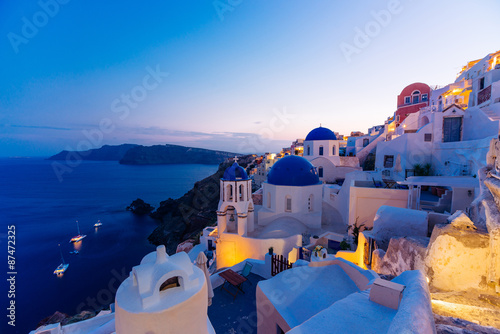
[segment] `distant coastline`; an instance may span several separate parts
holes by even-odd
[[[120,145],[105,145],[100,148],[83,151],[68,151],[64,150],[48,158],[48,160],[62,160],[70,161],[79,160],[102,161],[117,161],[121,164],[134,165],[149,165],[172,164],[220,164],[228,158],[241,155],[236,153],[175,145],[167,144],[163,145],[145,146],[133,144],[124,144]]]

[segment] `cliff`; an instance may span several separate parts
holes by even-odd
[[[217,219],[216,212],[219,200],[220,179],[226,169],[233,163],[233,159],[226,159],[219,167],[216,173],[202,180],[195,183],[194,187],[179,199],[174,199],[170,198],[160,203],[160,207],[155,211],[151,213],[151,217],[160,220],[158,227],[151,234],[148,239],[152,244],[157,245],[164,244],[169,254],[175,253],[177,245],[181,242],[195,236],[201,232],[204,227],[215,224]],[[239,158],[238,163],[245,168],[254,161],[256,155],[247,155]]]
[[[120,164],[144,165],[157,164],[216,164],[221,163],[226,159],[239,154],[234,153],[197,148],[166,144],[167,145],[141,146],[136,146],[127,151],[123,158],[120,160]]]
[[[122,159],[126,152],[132,148],[138,146],[135,144],[123,144],[119,145],[105,145],[97,149],[93,149],[85,151],[70,151],[64,150],[59,153],[48,158],[48,160],[65,160],[75,156],[75,155],[79,157],[84,160],[101,161],[118,161]]]

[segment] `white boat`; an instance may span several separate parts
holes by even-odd
[[[76,220],[78,232],[78,235],[73,237],[74,238],[71,238],[70,242],[77,242],[81,240],[86,237],[86,235],[82,235],[80,232],[78,220],[77,222]]]
[[[98,222],[94,224],[94,227],[98,227],[102,226],[102,223],[99,219]]]
[[[59,244],[59,248],[61,253],[61,257],[62,263],[55,269],[53,273],[57,275],[61,275],[66,271],[69,266],[69,264],[64,262],[64,260],[60,246]]]

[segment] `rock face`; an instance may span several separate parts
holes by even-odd
[[[133,212],[135,214],[140,215],[144,215],[149,213],[154,210],[154,207],[149,204],[144,202],[142,199],[138,198],[139,199],[134,200],[126,209]]]
[[[71,160],[78,156],[81,160],[102,161],[117,161],[121,160],[127,151],[132,148],[138,146],[134,144],[123,144],[114,146],[110,145],[105,145],[97,149],[93,149],[85,151],[68,151],[64,150],[59,153],[48,158],[48,160]]]
[[[483,326],[461,319],[453,317],[448,317],[442,316],[435,314],[434,317],[436,325],[437,334],[470,334],[474,333],[495,334],[500,334],[500,330],[492,327]]]
[[[234,153],[196,148],[187,147],[167,144],[168,145],[140,146],[129,149],[120,161],[120,164],[144,165],[157,164],[218,164],[229,158],[239,154]]]
[[[175,200],[170,198],[160,203],[160,207],[155,211],[151,213],[151,217],[160,221],[159,225],[151,234],[147,239],[154,245],[165,244],[168,254],[175,254],[178,243],[193,237],[207,226],[216,222],[216,212],[220,196],[220,180],[225,170],[233,163],[233,159],[229,159],[219,165],[217,172],[210,176],[196,183],[192,189],[180,198]],[[238,163],[244,168],[255,159],[254,155],[239,157]]]
[[[478,232],[468,228],[460,229],[452,224],[448,225],[436,225],[433,231],[427,252],[425,262],[429,279],[432,286],[441,290],[446,291],[473,289],[487,289],[486,285],[488,273],[488,259],[490,255],[490,239],[488,234]]]
[[[188,239],[178,244],[176,251],[176,253],[182,252],[183,251],[187,253],[193,249],[195,241],[194,239]]]
[[[374,250],[372,257],[372,269],[378,273],[385,275],[396,276],[407,270],[421,270],[425,273],[424,266],[425,260],[425,256],[429,239],[424,237],[408,237],[406,238],[395,238],[391,239],[386,253],[383,249]]]
[[[73,316],[70,316],[64,313],[57,311],[54,314],[42,320],[37,326],[37,328],[41,326],[59,323],[61,323],[62,326],[73,323],[88,319],[94,317],[96,314],[93,312],[87,311],[83,311],[80,313]]]

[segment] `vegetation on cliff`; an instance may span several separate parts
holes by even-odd
[[[170,198],[161,202],[160,207],[149,215],[154,218],[160,221],[159,225],[151,234],[148,239],[152,244],[157,245],[164,244],[169,254],[175,253],[177,245],[181,242],[200,233],[204,227],[216,224],[216,212],[219,200],[220,179],[223,175],[224,171],[234,162],[233,159],[226,159],[219,167],[216,173],[200,181],[196,182],[193,188],[180,198],[176,199]],[[238,163],[244,168],[254,161],[256,155],[247,155],[239,158]]]

